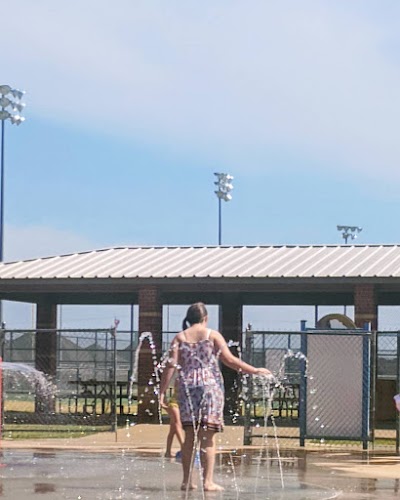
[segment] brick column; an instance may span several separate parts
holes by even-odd
[[[55,380],[57,372],[57,304],[37,304],[36,325],[35,362],[35,368],[47,375],[52,379]],[[47,401],[39,392],[36,396],[35,408],[37,412],[50,411],[54,410],[54,401]]]
[[[231,340],[235,342],[239,342],[241,347],[242,335],[242,303],[239,295],[233,294],[224,297],[220,306],[220,330],[222,334],[227,341]],[[225,392],[225,406],[224,413],[228,418],[238,411],[239,376],[236,371],[222,365],[222,373],[224,378]],[[234,355],[238,355],[238,349],[232,346],[231,351]]]
[[[158,422],[158,402],[153,391],[154,386],[149,385],[149,381],[154,379],[154,364],[153,355],[149,342],[146,338],[143,342],[139,352],[138,367],[138,402],[142,401],[138,406],[138,422],[143,423]],[[162,343],[162,305],[159,290],[155,287],[145,287],[139,290],[139,295],[138,299],[139,307],[139,335],[145,332],[151,332],[156,349],[157,362],[160,358]]]
[[[57,305],[53,304],[37,304],[36,325],[37,330],[43,330],[36,332],[35,366],[38,371],[39,370],[53,377],[56,377],[57,365],[57,335],[56,331],[57,327]]]
[[[372,330],[377,330],[377,310],[376,297],[374,285],[370,284],[361,284],[355,286],[354,295],[355,319],[355,323],[358,328],[363,328],[366,322],[370,322]]]

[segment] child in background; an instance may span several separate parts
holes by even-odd
[[[162,408],[166,410],[170,418],[170,423],[169,432],[167,438],[167,443],[166,448],[165,457],[172,458],[172,444],[175,435],[177,438],[181,449],[184,441],[184,436],[183,429],[180,417],[180,413],[177,398],[177,387],[178,379],[176,379],[174,385],[173,393],[169,399],[168,404],[162,404]],[[177,454],[177,458],[181,457],[180,456],[180,450]]]

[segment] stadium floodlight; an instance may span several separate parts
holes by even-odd
[[[356,239],[358,235],[362,230],[362,227],[356,226],[337,225],[337,230],[341,232],[342,234],[342,238],[344,239],[345,243],[346,245],[350,237],[352,241],[353,240]]]
[[[221,245],[222,241],[222,200],[226,202],[230,201],[232,198],[231,192],[233,188],[231,181],[233,180],[233,176],[225,173],[214,173],[217,179],[214,183],[217,187],[216,193],[218,200],[218,245]]]
[[[0,262],[3,262],[4,230],[4,159],[5,137],[5,122],[8,121],[14,125],[19,125],[25,121],[25,118],[21,116],[22,111],[24,110],[25,104],[21,102],[25,92],[11,87],[11,86],[3,84],[4,85],[0,85],[0,110],[1,132],[0,182]],[[3,322],[3,317],[1,304],[0,300],[0,326]]]

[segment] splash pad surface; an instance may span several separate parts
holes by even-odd
[[[86,453],[64,450],[56,452],[10,450],[3,454],[3,466],[0,470],[1,497],[17,500],[37,498],[41,494],[46,494],[46,498],[57,499],[152,499],[185,499],[185,492],[180,491],[181,467],[175,460],[164,460],[160,457],[131,453]],[[230,457],[225,456],[221,459],[217,459],[216,478],[225,488],[224,492],[202,494],[200,490],[189,493],[187,497],[195,500],[205,498],[217,498],[227,500],[239,499],[305,500],[342,498],[358,500],[365,499],[396,499],[400,494],[396,489],[396,480],[347,476],[335,470],[334,462],[327,466],[327,456],[312,453],[313,457],[299,457],[294,453],[292,457],[284,459],[284,489],[281,488],[279,470],[273,459],[261,459],[261,467],[257,456],[247,454],[245,460],[239,455],[234,457],[235,473],[231,466]],[[346,465],[336,457],[337,464]]]
[[[282,489],[280,468],[275,451],[254,447],[235,446],[239,432],[227,428],[222,447],[220,442],[216,465],[215,480],[226,488],[222,493],[203,493],[200,489],[187,495],[180,490],[181,478],[181,464],[174,459],[166,459],[162,456],[167,426],[163,426],[159,433],[154,426],[135,426],[129,430],[119,430],[118,439],[110,432],[82,438],[34,441],[4,441],[0,472],[0,499],[27,500],[41,498],[51,499],[100,500],[107,499],[168,500],[177,499],[266,500],[317,500],[338,498],[351,500],[396,499],[400,497],[399,467],[400,457],[346,452],[314,451],[299,449],[281,449],[281,463],[284,485]]]

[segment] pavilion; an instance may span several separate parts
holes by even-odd
[[[146,247],[120,247],[0,264],[0,299],[33,303],[37,305],[36,367],[51,375],[55,372],[56,348],[57,304],[137,304],[139,308],[139,332],[151,331],[160,348],[162,331],[162,308],[164,304],[188,304],[199,301],[220,306],[220,328],[227,339],[240,340],[242,331],[242,309],[244,305],[354,305],[355,323],[360,328],[368,321],[373,331],[378,328],[378,305],[400,305],[400,245],[300,245],[288,246]],[[139,364],[139,386],[146,383],[153,369],[151,358],[144,351]]]

